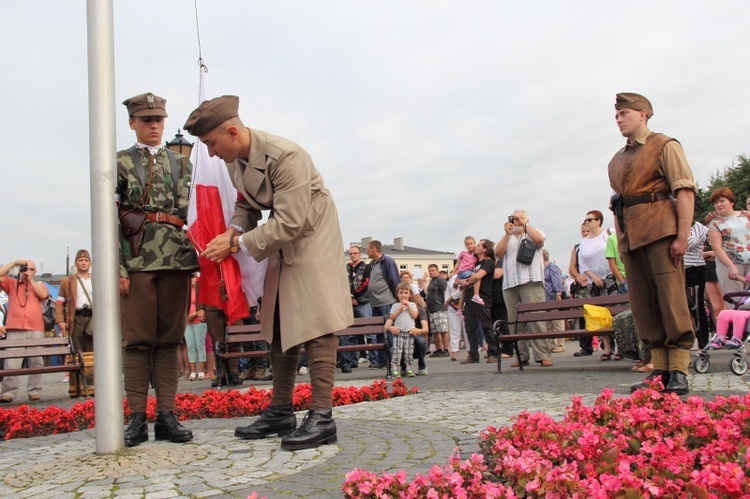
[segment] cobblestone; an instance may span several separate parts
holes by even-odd
[[[447,359],[428,359],[430,376],[404,380],[421,388],[419,395],[335,408],[339,443],[296,452],[281,451],[278,437],[250,441],[236,440],[233,428],[249,424],[254,418],[190,421],[185,424],[194,431],[194,441],[182,445],[150,440],[135,448],[127,449],[116,455],[96,455],[94,430],[0,442],[0,497],[40,498],[135,497],[143,498],[182,497],[245,497],[254,491],[271,499],[303,496],[307,499],[340,497],[345,474],[356,467],[377,471],[406,470],[409,476],[425,472],[435,464],[441,465],[458,449],[464,457],[478,449],[477,435],[488,426],[508,425],[520,411],[543,411],[559,420],[575,394],[590,405],[605,386],[624,397],[629,393],[629,385],[641,380],[643,376],[629,371],[629,361],[603,363],[593,356],[580,361],[572,357],[573,347],[567,354],[554,355],[555,368],[528,367],[523,373],[505,366],[502,374],[496,374],[494,364],[460,365]],[[715,394],[745,394],[750,388],[747,378],[733,375],[728,370],[729,355],[713,354],[710,373],[688,375],[692,394],[711,399]],[[340,386],[359,386],[371,383],[376,372],[361,368],[336,380]],[[64,405],[73,403],[63,398],[62,385],[50,385],[45,377],[45,395],[42,404]],[[200,391],[208,388],[195,382],[188,388]]]

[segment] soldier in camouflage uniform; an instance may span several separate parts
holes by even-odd
[[[155,426],[155,439],[185,442],[192,439],[192,433],[178,422],[173,412],[179,374],[177,349],[184,334],[190,298],[190,274],[199,268],[197,254],[183,229],[187,212],[192,165],[186,157],[167,151],[162,144],[166,100],[148,92],[126,100],[122,103],[128,108],[130,126],[136,133],[136,145],[117,154],[117,195],[121,228],[134,227],[143,230],[134,237],[120,237],[120,283],[122,323],[124,384],[131,417],[125,432],[125,445],[136,446],[147,439],[146,406],[149,383],[153,379],[157,400],[157,420]]]

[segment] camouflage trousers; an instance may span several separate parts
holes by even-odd
[[[639,338],[637,333],[631,311],[628,310],[616,315],[613,319],[613,325],[615,341],[618,347],[619,354],[624,358],[635,360],[644,360],[646,353],[646,346]]]

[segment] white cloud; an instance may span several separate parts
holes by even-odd
[[[506,215],[522,207],[547,234],[552,257],[566,263],[584,214],[592,208],[606,212],[609,191],[605,165],[623,142],[614,125],[612,104],[617,91],[637,91],[649,97],[656,108],[651,128],[679,138],[700,184],[706,185],[709,175],[745,152],[748,73],[745,20],[750,10],[746,2],[601,2],[380,1],[248,2],[237,0],[198,1],[203,54],[215,94],[240,94],[242,115],[248,125],[290,138],[309,150],[337,201],[345,242],[371,235],[387,242],[402,235],[407,245],[458,252],[466,234],[497,239]],[[0,32],[3,60],[0,83],[4,115],[0,128],[3,181],[0,187],[5,226],[0,262],[29,256],[52,272],[63,272],[66,248],[90,247],[86,26],[85,4],[49,1],[1,3]],[[198,57],[193,2],[131,0],[115,3],[115,53],[118,149],[128,147],[133,141],[122,99],[149,90],[169,99],[165,141],[171,138],[197,103]]]

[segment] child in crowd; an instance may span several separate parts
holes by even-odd
[[[716,323],[716,337],[708,345],[708,349],[721,349],[725,347],[732,349],[738,349],[743,340],[748,318],[750,318],[750,297],[742,297],[738,303],[737,309],[731,310],[722,310],[719,314]],[[727,339],[730,322],[732,325],[732,338]],[[750,271],[745,275],[745,283],[750,279]],[[745,292],[749,290],[750,286],[746,286]]]
[[[396,292],[398,302],[392,305],[390,319],[393,323],[392,329],[389,331],[393,333],[393,344],[391,350],[391,356],[392,372],[395,377],[400,377],[400,360],[403,355],[406,367],[406,373],[409,377],[413,377],[414,373],[412,369],[413,359],[413,340],[409,332],[417,326],[415,320],[418,316],[417,304],[410,300],[413,295],[411,291],[411,284],[401,282],[397,287]]]
[[[474,253],[476,245],[475,239],[471,236],[467,236],[464,241],[466,251],[461,251],[458,256],[456,264],[450,274],[450,278],[457,274],[460,279],[467,279],[472,275],[474,267],[478,264],[478,259]],[[483,300],[479,295],[479,291],[481,282],[477,281],[474,285],[474,289],[472,301],[481,305],[485,304]],[[463,311],[463,295],[458,303],[459,310]]]

